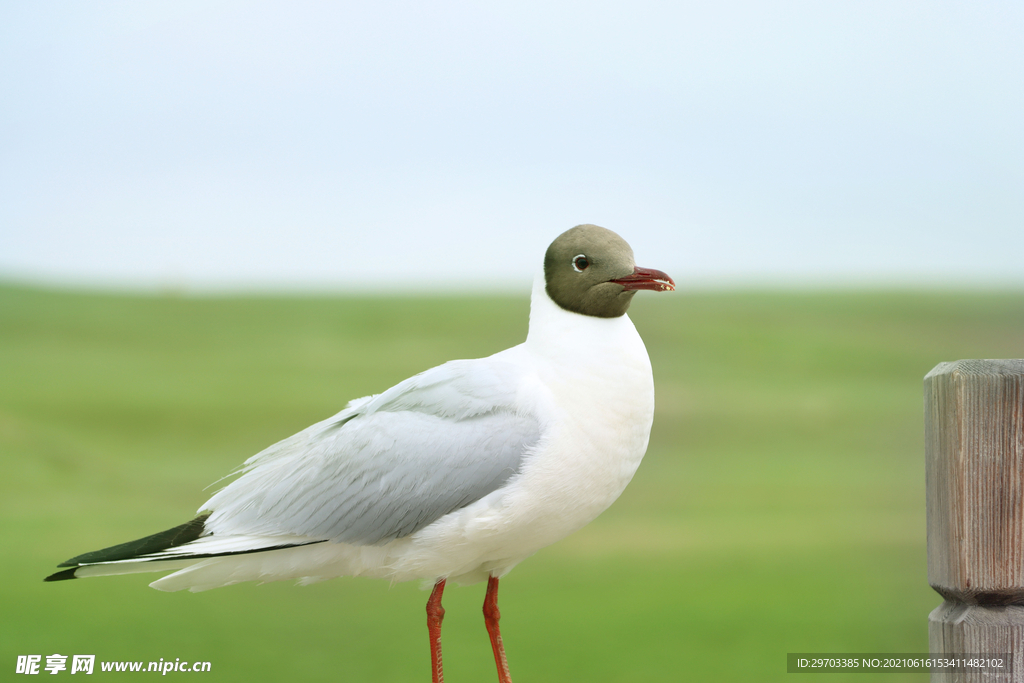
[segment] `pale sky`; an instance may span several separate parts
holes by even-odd
[[[573,2],[358,2],[35,2],[11,0],[0,7],[0,280],[96,286],[198,289],[527,289],[546,244],[577,223],[594,222],[617,231],[633,245],[639,264],[668,271],[682,285],[1024,285],[1024,4],[1019,2],[859,1]]]

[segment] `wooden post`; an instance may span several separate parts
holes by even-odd
[[[933,673],[931,681],[994,682],[1024,681],[1024,360],[965,360],[939,364],[924,378],[928,569],[929,583],[946,601],[929,615],[929,646],[932,654],[1012,653],[1013,673]]]

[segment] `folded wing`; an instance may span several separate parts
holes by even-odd
[[[212,512],[206,522],[206,533],[305,537],[363,545],[376,544],[411,534],[443,516],[480,499],[503,486],[516,473],[542,436],[537,417],[518,408],[515,396],[522,379],[517,366],[490,358],[471,361],[454,361],[415,376],[380,395],[356,401],[339,414],[273,446],[246,462],[242,476],[212,497],[201,509]]]

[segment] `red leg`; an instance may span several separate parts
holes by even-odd
[[[497,595],[499,578],[491,576],[488,580],[488,585],[483,606],[485,623],[491,642],[497,668],[499,683],[511,683],[510,675],[507,661],[499,628],[500,613],[498,608]]]
[[[443,677],[440,636],[442,623],[445,611],[441,604],[441,600],[446,581],[442,578],[436,582],[426,606],[432,665],[432,683],[443,683]]]

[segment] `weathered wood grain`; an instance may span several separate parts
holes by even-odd
[[[932,654],[1013,652],[1014,674],[934,674],[932,681],[1024,681],[1024,472],[1024,359],[1008,360],[965,360],[940,364],[925,377],[925,425],[929,584],[947,600],[929,615],[929,640]]]
[[[929,646],[932,654],[954,655],[959,654],[985,654],[1008,653],[1012,659],[1012,669],[1009,674],[976,672],[934,673],[930,676],[932,683],[1016,683],[1024,679],[1024,606],[990,606],[970,605],[947,600],[929,614]]]

